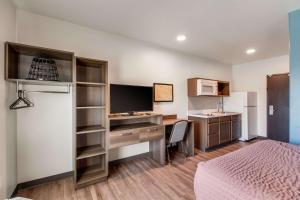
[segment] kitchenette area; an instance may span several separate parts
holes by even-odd
[[[194,121],[194,138],[195,148],[205,151],[225,144],[239,140],[243,141],[247,141],[257,137],[257,96],[256,92],[233,92],[230,87],[230,83],[231,82],[200,78],[192,78],[187,80],[189,104],[188,115],[188,119]]]

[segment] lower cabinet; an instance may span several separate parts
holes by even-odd
[[[219,117],[209,118],[193,117],[189,117],[189,120],[193,120],[195,125],[194,130],[195,147],[203,151],[210,148],[215,147],[221,144],[235,140],[239,139],[241,136],[241,115],[232,115],[234,116]]]
[[[213,135],[208,135],[207,142],[207,148],[213,147],[219,145],[220,143],[220,135],[218,134],[211,134]]]
[[[231,129],[232,129],[231,125],[231,121],[228,121],[224,122],[220,122],[220,143],[224,143],[230,141],[231,141]]]
[[[241,127],[242,129],[241,124],[241,120],[232,120],[232,140],[235,140],[240,138],[241,136]]]
[[[220,128],[219,123],[211,123],[213,124],[208,124],[207,145],[207,147],[212,147],[220,144],[220,136],[219,131],[220,133]]]
[[[212,147],[220,144],[220,136],[219,131],[220,133],[220,127],[219,123],[211,123],[213,124],[208,124],[208,130],[207,143],[207,147]]]
[[[201,139],[200,138],[200,134],[201,122],[197,120],[197,122],[195,119],[194,124],[194,141],[197,143],[194,143],[194,147],[198,149],[202,148],[200,147],[200,143]]]

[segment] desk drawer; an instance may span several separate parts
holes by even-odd
[[[110,134],[110,149],[116,148],[132,144],[139,143],[139,133],[134,131],[121,131],[123,132],[111,133]]]
[[[140,135],[139,133],[140,140],[141,142],[153,140],[159,139],[163,137],[164,135],[164,126],[155,126],[157,127],[153,127],[142,129],[140,131]]]

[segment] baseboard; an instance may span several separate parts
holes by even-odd
[[[258,136],[257,139],[263,140],[267,140],[268,138],[264,136]]]
[[[43,184],[54,181],[66,178],[72,176],[73,176],[73,171],[69,171],[71,172],[67,172],[60,174],[55,175],[42,178],[26,182],[22,183],[19,183],[16,187],[12,195],[11,194],[11,198],[16,197],[17,194],[19,190],[36,186],[42,184]]]
[[[152,155],[152,153],[151,152],[147,152],[145,153],[139,154],[137,155],[124,158],[116,160],[111,161],[110,160],[109,165],[113,165],[122,163],[126,163],[126,162],[142,158],[148,157]]]

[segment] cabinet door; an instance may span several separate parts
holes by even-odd
[[[235,140],[240,138],[241,136],[241,120],[233,120],[232,123],[232,140]]]
[[[208,127],[207,145],[207,148],[213,147],[218,145],[220,144],[220,140],[219,123],[212,123],[214,124],[209,124]]]
[[[200,149],[200,137],[201,139],[200,134],[201,134],[200,131],[200,122],[198,121],[194,121],[194,144],[195,148]]]
[[[226,142],[231,141],[231,122],[229,121],[225,122],[221,122],[220,125],[220,142],[221,144]]]

